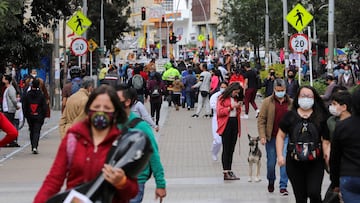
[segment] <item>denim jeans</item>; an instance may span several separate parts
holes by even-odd
[[[267,155],[267,178],[269,182],[269,183],[273,184],[274,183],[276,179],[275,170],[277,160],[276,149],[276,138],[272,137],[266,144],[265,146]],[[286,168],[287,167],[284,166],[280,167],[280,181],[279,183],[280,189],[287,189],[288,177],[286,172]],[[284,141],[283,156],[286,157],[286,152],[288,141],[288,136],[286,136]]]
[[[345,203],[352,203],[359,202],[360,198],[360,177],[350,176],[341,176],[340,179],[340,189],[342,196],[343,199]]]
[[[187,107],[194,108],[195,99],[195,95],[194,91],[187,91],[186,94],[185,99],[186,97],[186,101]]]
[[[138,188],[139,190],[137,195],[132,199],[131,199],[129,203],[141,203],[143,199],[145,186],[145,183],[138,183]]]

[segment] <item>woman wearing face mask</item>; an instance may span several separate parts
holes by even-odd
[[[292,185],[295,198],[297,203],[306,203],[309,197],[311,203],[321,203],[321,186],[323,181],[325,161],[328,162],[330,150],[329,131],[326,124],[328,113],[321,98],[314,88],[310,86],[303,86],[298,91],[294,99],[291,111],[286,113],[279,124],[279,128],[276,139],[276,148],[278,164],[280,167],[286,165],[286,169],[288,177]],[[289,134],[289,143],[287,148],[286,161],[283,155],[283,147],[286,134]],[[301,156],[305,154],[308,156]]]
[[[236,177],[232,170],[232,164],[233,154],[237,140],[237,137],[240,137],[241,129],[241,124],[240,117],[241,109],[243,98],[243,89],[239,82],[234,82],[229,85],[219,97],[216,108],[217,120],[218,127],[217,132],[221,136],[223,149],[222,154],[222,164],[223,170],[224,180],[239,180],[240,178]]]
[[[125,175],[124,171],[120,168],[116,168],[104,163],[108,153],[113,143],[120,134],[120,130],[117,128],[116,123],[125,123],[127,116],[123,108],[115,90],[110,86],[102,85],[92,92],[85,107],[85,111],[88,115],[87,119],[73,125],[67,132],[59,147],[58,151],[53,164],[49,172],[33,202],[38,203],[42,203],[47,201],[51,197],[60,191],[66,178],[66,188],[67,190],[79,185],[90,181],[94,179],[102,172],[106,181],[113,185],[116,190],[113,201],[118,203],[127,202],[137,194],[138,190],[137,181]],[[74,148],[72,157],[68,154],[69,148]]]
[[[355,78],[350,65],[345,65],[344,68],[344,73],[339,76],[338,85],[346,87],[348,90],[357,84],[356,78]]]
[[[147,89],[150,99],[149,98],[150,104],[150,112],[151,116],[155,122],[158,128],[160,116],[160,111],[162,104],[163,99],[162,101],[163,96],[166,91],[166,87],[164,82],[162,81],[160,73],[159,73],[154,70],[152,71],[151,71],[149,75],[150,75],[149,79],[147,82]]]
[[[216,132],[218,127],[217,122],[216,107],[218,99],[218,98],[224,91],[227,87],[229,85],[225,82],[221,82],[219,91],[214,93],[210,98],[210,106],[212,109],[214,113],[214,114],[212,118],[212,131],[213,139],[211,151],[212,155],[212,159],[215,161],[217,160],[217,156],[221,148],[221,143],[222,145],[221,138],[217,132]]]

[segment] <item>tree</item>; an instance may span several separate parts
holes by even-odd
[[[104,3],[104,14],[105,30],[104,34],[105,44],[109,50],[119,40],[123,37],[123,33],[132,31],[136,28],[130,26],[128,23],[128,18],[130,17],[131,11],[129,5],[131,1],[117,0],[112,0],[112,3]],[[92,22],[92,26],[88,30],[88,39],[92,38],[99,42],[100,40],[100,0],[89,0],[88,4],[92,6],[88,10],[88,17]]]
[[[244,45],[249,42],[254,46],[255,53],[258,50],[263,41],[264,35],[264,24],[265,2],[258,0],[230,0],[223,2],[223,8],[219,9],[218,13],[220,24],[218,31],[221,35],[225,36],[228,40],[234,44],[240,45]]]
[[[40,52],[41,46],[40,40],[41,40],[38,36],[33,34],[33,30],[28,26],[23,23],[24,19],[24,13],[25,7],[22,0],[7,0],[1,2],[0,7],[1,22],[0,31],[0,55],[2,59],[0,62],[0,67],[4,68],[7,62],[9,62],[17,64],[25,62],[31,62],[39,57],[36,55]],[[2,68],[1,72],[5,72]]]

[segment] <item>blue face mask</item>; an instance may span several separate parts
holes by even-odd
[[[284,97],[286,92],[284,91],[275,91],[275,96],[279,98],[283,98]]]

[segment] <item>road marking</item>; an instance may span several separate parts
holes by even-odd
[[[28,142],[26,143],[22,146],[16,150],[11,152],[12,153],[6,154],[1,160],[0,158],[0,163],[2,163],[16,154],[24,149],[32,143]],[[54,127],[48,130],[41,134],[40,139],[41,139],[46,136],[51,132],[57,129],[59,127],[57,126]]]

